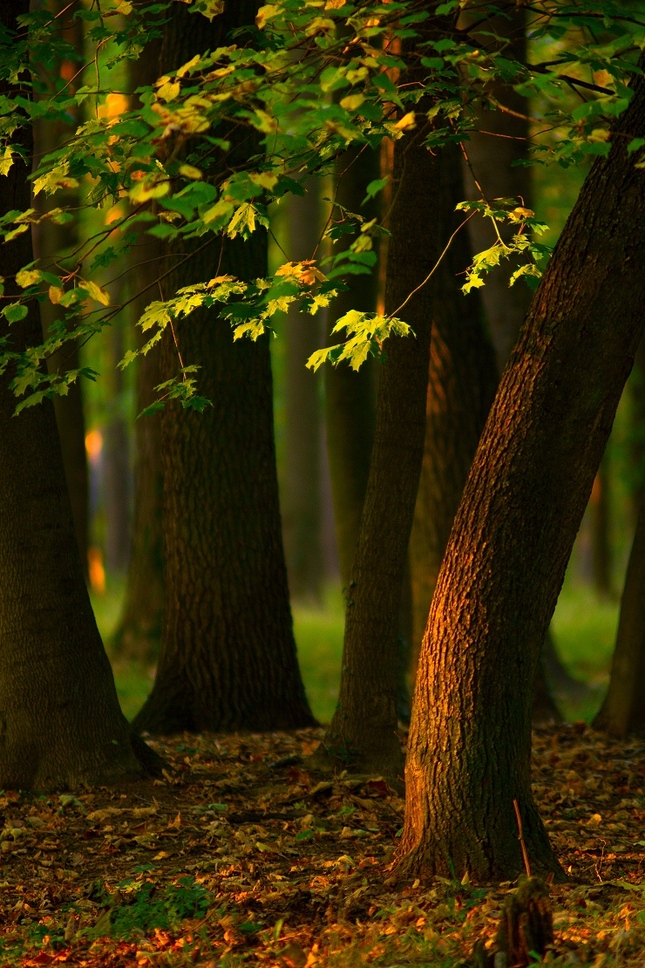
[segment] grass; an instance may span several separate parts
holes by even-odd
[[[553,628],[558,649],[566,666],[575,677],[593,688],[590,694],[578,701],[563,704],[566,718],[591,720],[599,707],[608,677],[618,618],[618,603],[600,600],[588,586],[568,580],[560,597],[553,622]],[[330,587],[322,607],[294,607],[294,627],[301,669],[307,692],[314,715],[323,723],[329,722],[336,705],[342,653],[343,627],[343,604],[341,594]],[[143,703],[152,686],[153,670],[147,669],[134,662],[120,660],[113,662],[117,690],[125,715],[131,719]],[[123,583],[111,581],[104,595],[92,597],[99,630],[108,644],[119,618],[123,592]]]

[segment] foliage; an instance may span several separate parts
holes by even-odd
[[[454,0],[433,5],[417,0],[382,2],[362,0],[280,0],[260,8],[255,25],[236,32],[227,44],[178,66],[139,94],[142,106],[128,111],[127,99],[108,85],[118,67],[139,56],[171,11],[169,2],[137,6],[123,1],[77,8],[93,53],[74,92],[61,81],[55,96],[32,98],[40,79],[25,80],[27,57],[51,72],[67,51],[45,8],[28,14],[18,37],[0,37],[0,76],[16,86],[0,99],[0,171],[6,173],[22,154],[13,137],[27,117],[42,124],[59,123],[80,106],[86,118],[58,149],[43,159],[33,181],[36,196],[51,196],[55,205],[47,211],[8,212],[0,222],[5,242],[47,219],[62,222],[76,215],[55,204],[63,189],[78,185],[87,205],[103,212],[104,226],[84,239],[64,265],[26,266],[15,280],[23,293],[6,297],[2,312],[9,325],[21,318],[29,300],[49,300],[66,311],[41,347],[19,358],[6,348],[3,363],[18,366],[13,385],[24,406],[68,389],[70,381],[89,371],[46,374],[40,363],[70,339],[87,340],[123,308],[110,304],[110,284],[100,286],[95,276],[110,266],[118,275],[142,232],[202,248],[270,229],[269,207],[291,193],[302,193],[306,178],[324,175],[348,145],[375,147],[407,136],[422,140],[433,152],[449,142],[460,142],[465,150],[476,107],[482,100],[497,108],[494,81],[508,82],[539,104],[534,151],[537,162],[553,159],[567,167],[610,150],[609,123],[628,103],[637,50],[645,43],[645,21],[613,0],[592,0],[574,5],[535,4],[531,9],[531,44],[559,46],[556,58],[527,65],[514,61],[495,33],[494,16],[506,16],[504,4],[478,4],[476,20],[459,19],[461,4]],[[373,270],[373,238],[384,228],[332,202],[323,240],[310,261],[287,262],[269,277],[248,281],[218,276],[153,303],[140,321],[149,335],[145,353],[175,318],[212,306],[232,325],[234,335],[255,338],[271,327],[272,316],[297,301],[310,313],[329,304],[350,273]],[[495,222],[505,218],[518,225],[514,239],[477,256],[464,288],[481,285],[484,273],[513,250],[525,260],[513,277],[536,283],[547,250],[531,237],[543,227],[516,201],[479,199],[473,204]],[[312,358],[312,365],[346,358],[355,367],[391,335],[407,331],[397,316],[349,320],[350,340]],[[160,389],[160,399],[178,397],[184,406],[203,408],[192,367],[180,361],[176,377]],[[220,0],[199,0],[191,11],[212,21],[224,7]],[[239,163],[239,140],[251,134],[257,148],[248,162]],[[349,233],[354,236],[348,251],[336,254],[333,244]],[[628,147],[639,166],[644,145],[633,140]],[[384,189],[386,178],[367,186],[368,197]],[[574,107],[567,95],[573,89],[578,97]]]

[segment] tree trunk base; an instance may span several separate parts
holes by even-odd
[[[370,733],[369,742],[357,738],[354,742],[333,732],[331,726],[324,739],[307,761],[310,769],[325,773],[345,772],[354,777],[370,777],[383,776],[398,793],[403,793],[404,757],[398,737],[394,732],[391,737],[387,738],[376,748],[374,742],[374,735]]]

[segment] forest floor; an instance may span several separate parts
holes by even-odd
[[[342,775],[330,780],[308,775],[306,757],[322,734],[312,729],[292,734],[184,737],[155,745],[172,767],[164,780],[119,791],[104,789],[50,796],[1,792],[0,966],[227,966],[259,965],[280,968],[428,966],[454,968],[470,957],[476,939],[493,940],[501,905],[512,884],[483,888],[440,880],[396,888],[388,879],[388,869],[402,824],[404,803],[381,779],[358,780]],[[535,793],[554,846],[571,882],[551,887],[556,949],[546,957],[552,966],[642,966],[645,961],[645,744],[610,742],[581,723],[539,730],[534,743]]]

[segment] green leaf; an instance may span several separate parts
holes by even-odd
[[[9,324],[18,322],[26,317],[28,313],[28,307],[18,302],[14,303],[11,303],[2,310],[2,314],[7,320]]]

